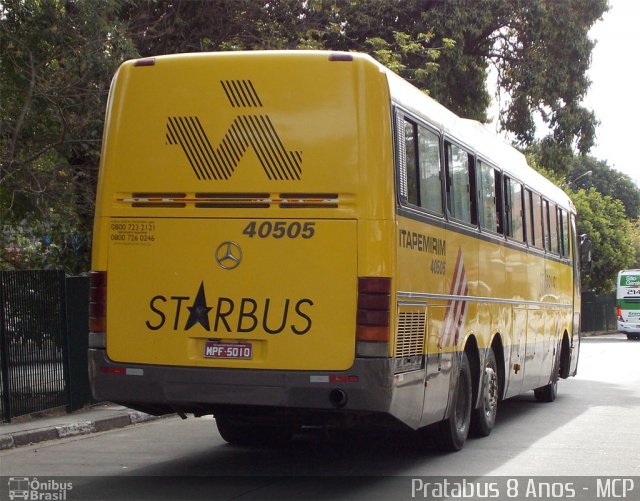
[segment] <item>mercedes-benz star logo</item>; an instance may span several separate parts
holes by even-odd
[[[217,247],[215,254],[216,263],[223,269],[228,270],[234,269],[239,266],[242,260],[242,253],[241,249],[237,243],[229,241],[225,241]]]

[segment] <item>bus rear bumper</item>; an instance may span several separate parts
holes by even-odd
[[[339,411],[343,413],[389,413],[393,392],[393,360],[387,358],[373,359],[357,358],[349,370],[340,372],[222,369],[126,364],[111,362],[103,349],[89,349],[89,375],[94,398],[101,401],[114,401],[151,414],[163,414],[177,412],[204,415],[239,407],[265,407],[287,410]],[[344,399],[337,399],[335,395],[344,395]]]
[[[622,333],[631,333],[636,334],[640,333],[640,319],[636,322],[625,322],[617,321],[617,330]]]

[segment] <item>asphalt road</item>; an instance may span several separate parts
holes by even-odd
[[[5,451],[0,454],[0,475],[10,477],[72,477],[75,490],[68,491],[66,499],[82,499],[80,495],[94,499],[157,499],[160,494],[172,499],[382,499],[417,498],[412,481],[416,477],[461,476],[482,483],[478,489],[499,476],[499,499],[508,499],[506,488],[510,477],[537,477],[553,495],[545,498],[567,497],[573,478],[588,476],[626,478],[640,473],[640,342],[627,340],[621,334],[583,339],[578,376],[560,382],[558,399],[552,403],[537,403],[531,393],[500,403],[496,427],[490,437],[469,440],[462,451],[454,454],[442,454],[433,449],[421,450],[413,445],[413,437],[394,433],[366,434],[346,441],[311,433],[298,436],[289,446],[280,449],[232,447],[218,435],[213,418],[166,419],[117,430],[55,441]],[[635,484],[607,484],[620,491],[604,490],[599,494],[624,493],[627,499],[640,499],[640,480],[636,476]],[[597,499],[592,487],[587,497],[577,499]],[[544,478],[557,477],[548,487]],[[623,485],[633,490],[621,491]]]

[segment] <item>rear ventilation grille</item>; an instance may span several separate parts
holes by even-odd
[[[426,315],[424,312],[404,312],[400,311],[398,315],[398,324],[395,351],[396,355],[395,372],[401,372],[420,369],[422,367],[424,350]]]
[[[201,192],[193,194],[169,192],[133,193],[129,196],[119,196],[116,201],[138,208],[152,207],[157,208],[202,208],[206,209],[227,208],[269,208],[273,206],[286,209],[293,208],[339,208],[339,195],[334,193],[284,193],[280,194],[260,193],[207,193]]]
[[[398,329],[398,333],[396,345],[396,356],[400,357],[416,355],[422,355],[424,350],[425,321],[427,316],[423,313],[415,312],[402,312],[399,314]]]
[[[278,202],[281,208],[338,208],[338,194],[305,194],[285,193],[280,195]]]
[[[176,208],[181,208],[186,207],[185,201],[186,197],[186,193],[133,193],[129,199],[124,199],[121,201],[130,202],[132,207],[153,207]]]
[[[270,195],[265,193],[233,193],[229,194],[211,193],[195,193],[196,200],[195,205],[196,208],[268,208],[270,205]]]

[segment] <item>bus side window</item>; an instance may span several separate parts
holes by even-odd
[[[545,199],[543,199],[542,202],[544,237],[544,246],[545,250],[550,251],[552,250],[551,241],[550,223],[549,210],[549,202]]]
[[[447,208],[452,218],[470,224],[477,224],[477,218],[474,171],[473,166],[473,156],[465,150],[451,143],[445,142],[445,150],[447,173]]]
[[[496,201],[495,199],[497,219],[496,226],[496,231],[500,234],[504,234],[504,197],[502,177],[502,172],[496,169],[495,172],[495,183]]]
[[[419,206],[417,176],[417,156],[416,133],[416,125],[413,123],[405,119],[404,122],[404,143],[406,159],[405,162],[407,189],[407,202],[413,205]]]
[[[503,233],[502,214],[502,203],[501,172],[482,161],[478,160],[477,164],[478,168],[479,190],[479,201],[481,218],[480,223],[482,228],[494,232],[501,234]]]
[[[543,249],[543,243],[542,206],[541,197],[535,193],[528,189],[526,189],[526,195],[527,210],[530,216],[528,221],[530,225],[528,233],[528,240],[529,244],[541,249]]]
[[[544,249],[544,220],[542,216],[543,212],[542,199],[540,195],[533,193],[534,211],[534,230],[535,246],[541,249]]]
[[[533,227],[533,202],[532,193],[529,189],[525,189],[525,199],[524,199],[527,217],[526,222],[526,239],[529,244],[533,246],[535,243]]]
[[[442,196],[440,150],[439,136],[424,127],[418,125],[418,153],[419,175],[419,196],[420,206],[432,212],[442,215],[443,211],[442,200]]]
[[[504,187],[505,195],[505,200],[506,232],[507,236],[511,237],[521,242],[525,242],[524,221],[524,216],[523,195],[522,184],[506,176],[505,177]]]
[[[569,231],[567,213],[565,210],[558,208],[559,219],[560,239],[560,252],[563,257],[569,257]]]
[[[557,214],[558,216],[557,207],[555,204],[548,203],[549,225],[549,232],[550,250],[556,254],[560,254],[560,249],[559,244],[560,242],[558,234],[558,223]]]

